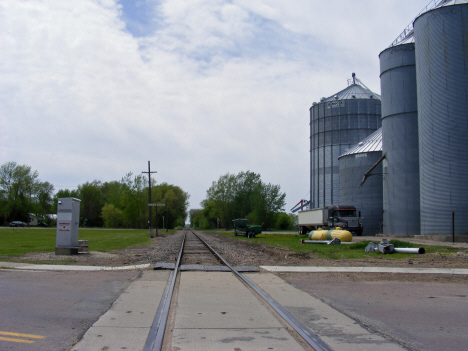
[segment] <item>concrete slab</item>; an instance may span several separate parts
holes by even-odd
[[[111,351],[115,350],[138,351],[142,351],[144,348],[148,332],[147,328],[135,328],[131,327],[127,328],[111,327],[91,327],[86,333],[84,339],[70,350],[75,351],[106,350]]]
[[[49,271],[53,270],[60,271],[113,271],[126,270],[145,269],[149,268],[151,264],[147,263],[149,264],[145,264],[126,266],[113,267],[97,266],[84,266],[62,265],[39,265],[17,266],[21,269],[32,270],[45,270]]]
[[[141,277],[130,285],[113,304],[109,310],[86,332],[83,338],[72,350],[80,351],[85,350],[143,350],[148,335],[155,317],[170,271],[160,271],[150,270],[143,272]]]
[[[5,268],[9,268],[13,269],[18,268],[22,268],[27,267],[32,265],[30,264],[25,263],[11,262],[0,262],[0,267]]]
[[[100,318],[94,325],[98,327],[122,327],[129,326],[141,328],[151,326],[155,316],[153,312],[157,310],[160,301],[154,297],[162,294],[166,285],[166,281],[136,281],[117,299],[107,313]]]
[[[189,265],[181,265],[179,269],[181,271],[205,271],[205,267],[202,265],[196,264],[193,264]]]
[[[172,348],[179,350],[250,350],[303,350],[287,332],[282,325],[273,315],[232,273],[218,272],[182,272],[173,335]]]
[[[367,273],[393,273],[416,274],[468,274],[468,269],[442,268],[411,268],[389,267],[322,267],[318,266],[306,267],[268,266],[261,266],[259,267],[270,272],[293,273],[317,273],[330,272]]]
[[[203,266],[205,267],[205,271],[210,272],[231,272],[231,270],[226,266]]]
[[[271,329],[178,329],[174,330],[173,341],[173,350],[188,351],[231,351],[235,350],[250,351],[303,351],[304,349],[298,345],[284,329],[280,328],[275,328]]]
[[[233,268],[237,271],[241,273],[248,272],[258,272],[260,271],[256,268],[249,266],[234,266]]]
[[[380,273],[394,273],[417,274],[453,274],[455,269],[445,268],[410,268],[388,267],[365,267],[361,272]]]
[[[278,328],[283,327],[271,314],[268,310],[263,307],[258,300],[232,273],[214,272],[182,272],[179,293],[176,323],[176,328]]]
[[[349,351],[374,350],[396,351],[405,350],[403,347],[388,340],[379,334],[371,332],[361,326],[352,319],[330,307],[330,306],[318,299],[290,285],[280,278],[270,273],[264,274],[248,274],[247,276],[257,284],[279,303],[283,305],[286,309],[331,347],[331,349]]]
[[[260,266],[260,268],[273,272],[361,272],[364,267],[314,267],[316,266],[307,267],[283,266]]]
[[[180,271],[215,271],[230,272],[229,268],[225,266],[218,266],[196,265],[181,265]],[[166,269],[173,270],[175,269],[175,264],[173,263],[157,262],[154,268],[156,270],[160,269],[162,270]],[[256,272],[260,271],[257,268],[249,266],[236,266],[232,267],[239,272]]]
[[[154,267],[155,270],[161,269],[165,269],[174,270],[175,268],[175,263],[169,263],[161,262],[157,262]]]

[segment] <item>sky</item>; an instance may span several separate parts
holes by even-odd
[[[379,56],[430,1],[428,0],[327,0],[119,0],[1,0],[0,5],[0,165],[10,161],[28,165],[38,171],[40,180],[52,183],[56,191],[65,188],[73,189],[90,180],[115,181],[131,172],[136,175],[148,170],[148,160],[156,183],[165,182],[179,186],[190,195],[190,208],[199,208],[208,188],[222,175],[250,171],[260,174],[263,182],[279,185],[285,194],[287,213],[300,199],[309,199],[309,109],[312,103],[346,88],[353,72],[371,90],[380,95]]]

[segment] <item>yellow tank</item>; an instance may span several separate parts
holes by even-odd
[[[318,229],[314,231],[311,231],[308,235],[309,239],[312,240],[327,240],[326,237],[328,231],[321,228]]]
[[[343,230],[339,227],[335,227],[337,228],[330,230],[326,232],[325,239],[320,239],[323,240],[331,240],[335,238],[339,239],[342,242],[352,242],[352,235],[349,231],[345,230]]]

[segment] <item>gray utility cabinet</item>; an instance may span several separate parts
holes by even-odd
[[[78,239],[79,231],[80,205],[81,200],[70,197],[68,198],[59,198],[57,208],[57,219],[56,242],[56,254],[58,249],[70,249],[79,247]]]

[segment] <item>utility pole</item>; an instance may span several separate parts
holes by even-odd
[[[151,174],[154,173],[158,173],[155,171],[151,172],[150,167],[150,161],[148,161],[148,172],[144,172],[144,171],[141,173],[148,173],[149,181],[149,189],[148,194],[149,192],[149,198],[148,203],[151,204]],[[153,207],[149,206],[149,231],[150,237],[153,237],[151,232],[152,230],[152,208]]]

